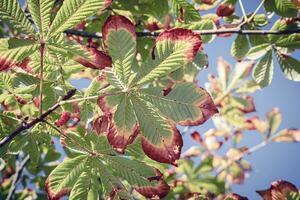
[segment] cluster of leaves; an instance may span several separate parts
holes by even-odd
[[[247,61],[239,63],[233,69],[223,58],[219,58],[217,68],[218,76],[210,75],[209,74],[207,88],[215,99],[221,115],[213,117],[213,122],[215,127],[210,129],[206,132],[201,134],[193,129],[186,131],[186,133],[191,133],[191,137],[195,141],[197,145],[191,147],[182,154],[182,158],[179,163],[179,167],[173,169],[169,172],[175,176],[170,181],[176,186],[174,190],[183,197],[190,195],[193,192],[204,194],[208,192],[208,197],[213,198],[217,197],[221,199],[226,198],[222,194],[229,189],[227,185],[236,184],[243,184],[247,176],[251,171],[252,167],[245,157],[257,149],[262,147],[272,142],[300,142],[300,131],[295,129],[279,129],[281,123],[282,117],[278,108],[275,108],[268,112],[265,120],[252,114],[256,112],[254,100],[250,95],[260,88],[258,84],[249,77],[251,67],[254,63]],[[262,142],[252,147],[242,146],[241,142],[246,134],[254,131],[260,133],[262,137]]]
[[[232,45],[232,54],[239,62],[233,71],[226,61],[219,59],[218,77],[210,76],[207,91],[196,84],[198,72],[208,66],[207,56],[203,51],[203,43],[211,43],[216,36],[195,34],[198,30],[243,29],[255,30],[268,26],[268,14],[253,14],[241,17],[235,15],[236,0],[217,1],[213,0],[174,0],[166,1],[132,0],[128,1],[116,0],[27,0],[26,8],[22,10],[17,0],[0,0],[0,90],[0,138],[5,138],[22,124],[26,124],[40,116],[40,109],[44,112],[60,101],[60,108],[50,113],[46,119],[15,137],[7,146],[1,146],[1,176],[0,199],[14,191],[16,186],[13,177],[21,180],[24,190],[13,195],[17,199],[23,199],[27,197],[57,199],[69,194],[69,199],[139,199],[146,198],[161,199],[204,199],[216,197],[226,199],[246,199],[236,194],[224,195],[230,191],[230,183],[242,183],[251,166],[243,157],[251,152],[251,148],[237,147],[245,131],[255,130],[263,134],[263,145],[272,141],[300,142],[300,131],[292,129],[277,130],[281,122],[281,114],[277,108],[268,113],[266,119],[247,116],[255,110],[254,102],[250,94],[271,83],[273,71],[272,53],[276,56],[286,77],[299,82],[300,65],[298,61],[289,55],[299,47],[299,34],[269,36],[251,35],[238,35]],[[272,31],[295,30],[299,28],[298,9],[288,0],[267,0],[264,5],[266,11],[283,17],[274,24]],[[197,132],[190,134],[199,145],[183,153],[180,160],[183,139],[176,125],[191,127],[199,126],[218,112],[218,116],[213,118],[215,128],[202,135]],[[269,190],[259,192],[264,199],[271,199],[275,196],[290,199],[300,199],[296,187],[290,183],[280,181],[273,184]],[[74,79],[87,79],[91,82],[86,90],[80,91],[69,101],[61,101],[62,96],[75,87],[71,84]],[[71,28],[81,31],[98,32],[102,37],[102,41],[64,33]],[[228,141],[235,143],[224,155],[218,155],[218,150]],[[23,176],[19,172],[19,163],[29,155],[29,160]],[[141,37],[145,30],[160,32],[156,38]],[[199,11],[216,8],[216,14],[199,15]],[[193,158],[201,158],[200,165]],[[231,34],[222,34],[218,36],[227,37]],[[253,71],[253,80],[248,77]],[[261,59],[255,64],[253,60]]]

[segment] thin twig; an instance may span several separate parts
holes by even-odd
[[[261,2],[253,13],[248,19],[247,22],[251,22],[251,21],[255,16],[258,12],[260,8],[264,5],[265,0],[262,0]]]
[[[96,99],[100,96],[98,95],[93,95],[95,96],[84,97],[80,98],[72,99],[65,101],[61,102],[61,105],[64,104],[78,102],[87,100],[91,100]]]
[[[22,173],[24,169],[30,158],[28,154],[20,164],[16,166],[16,171],[12,182],[11,185],[9,192],[6,198],[6,200],[11,200],[13,196],[19,181],[22,175]]]
[[[284,30],[280,31],[268,30],[242,30],[234,28],[232,29],[228,29],[208,30],[201,30],[195,31],[193,32],[202,35],[214,35],[231,33],[233,34],[252,35],[284,35],[296,33],[300,33],[300,29],[294,30]],[[102,38],[102,34],[98,32],[90,32],[80,31],[72,29],[70,29],[65,31],[66,34],[68,34],[80,36],[90,38],[96,38],[100,39]],[[137,36],[140,37],[156,37],[161,33],[159,32],[137,32]]]
[[[109,84],[104,85],[102,88],[101,88],[98,90],[99,94],[97,95],[85,97],[80,98],[72,99],[65,101],[61,102],[61,105],[64,104],[78,102],[83,101],[96,99],[98,98],[100,94],[100,90],[101,91],[105,89],[111,85]],[[101,96],[108,96],[113,95],[116,93],[113,93],[109,94],[101,94]]]
[[[61,103],[68,100],[75,95],[76,91],[75,88],[74,90],[70,90],[62,99],[63,100],[55,104],[45,112],[38,117],[28,123],[23,123],[14,131],[7,136],[3,138],[0,142],[0,148],[4,147],[7,144],[15,137],[21,133],[25,130],[26,130],[41,122],[49,115],[59,107],[63,104]]]
[[[248,19],[245,11],[244,6],[242,2],[242,0],[239,0],[239,2],[244,18],[244,20],[247,21]]]

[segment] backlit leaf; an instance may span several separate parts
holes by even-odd
[[[75,0],[77,1],[71,0],[65,0],[62,6],[51,24],[50,29],[47,36],[48,39],[55,35],[60,33],[69,28],[71,28],[86,18],[96,13],[97,11],[102,10],[111,5],[112,1],[110,0]]]
[[[123,16],[115,15],[109,17],[106,21],[104,25],[102,30],[103,34],[103,42],[106,47],[109,54],[112,58],[114,70],[120,78],[124,85],[128,83],[128,80],[131,73],[132,64],[135,57],[136,51],[136,37],[135,28],[133,24],[126,18]]]
[[[149,60],[145,66],[141,68],[141,73],[137,75],[139,79],[138,84],[143,84],[154,80],[161,77],[165,76],[183,66],[193,60],[202,43],[198,35],[194,34],[192,31],[185,29],[177,28],[162,32],[156,39],[156,45],[154,54],[155,58],[154,60]]]
[[[33,35],[34,35],[34,30],[29,21],[26,17],[23,11],[22,11],[18,2],[18,0],[1,0],[0,3],[0,18],[6,21],[10,24],[11,24],[13,28],[20,30],[22,34],[23,33]]]
[[[253,77],[258,84],[262,87],[265,87],[271,84],[273,76],[274,67],[273,64],[272,56],[272,52],[270,49],[261,60],[254,66],[253,73]]]

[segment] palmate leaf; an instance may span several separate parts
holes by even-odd
[[[55,35],[60,33],[69,28],[71,28],[81,21],[94,14],[99,10],[103,10],[111,4],[113,2],[110,0],[75,0],[77,1],[71,0],[65,0],[62,6],[58,12],[52,23],[48,34],[47,37],[50,38]]]
[[[134,70],[138,72],[133,77],[125,74],[130,74],[133,66],[129,65],[125,67],[120,65],[120,71],[115,69],[115,62],[120,62],[113,58],[113,68],[106,69],[107,80],[117,95],[100,97],[98,98],[97,103],[104,114],[94,120],[93,125],[94,130],[99,134],[106,134],[109,142],[115,150],[123,153],[127,145],[132,143],[140,131],[142,137],[141,141],[143,149],[147,156],[159,162],[174,164],[179,157],[182,146],[182,139],[180,134],[176,128],[176,123],[183,125],[199,125],[205,121],[217,112],[216,108],[211,98],[208,93],[192,84],[179,84],[173,88],[169,95],[165,96],[161,95],[162,88],[157,89],[149,88],[153,85],[146,85],[161,77],[167,76],[172,72],[191,63],[198,53],[200,59],[206,58],[199,50],[201,46],[202,42],[198,35],[189,30],[181,28],[177,28],[162,32],[156,39],[155,50],[153,60],[149,59],[147,64]],[[110,45],[118,45],[114,42],[110,43],[108,37],[118,36],[121,32],[123,35],[128,34],[128,39],[134,41],[131,45],[135,46],[135,39],[134,29],[129,21],[120,16],[109,17],[103,30],[104,44],[107,50],[115,49],[112,52],[112,57],[117,55],[123,57],[117,53],[124,52],[114,47],[110,47]],[[130,76],[128,83],[124,82],[124,78]],[[131,53],[128,59],[133,60]],[[188,93],[193,94],[179,96]]]
[[[140,97],[149,102],[159,109],[159,110],[164,116],[173,120],[178,124],[186,126],[199,125],[205,122],[209,118],[213,115],[218,112],[209,94],[203,89],[198,87],[192,83],[180,83],[175,85],[175,86],[168,95],[164,96],[161,88],[154,88],[144,89],[140,91]]]
[[[113,152],[106,150],[110,147],[107,140],[103,136],[99,138],[96,134],[91,133],[84,137],[85,142],[89,142],[91,143],[90,147],[86,146],[92,153],[77,155],[76,157],[66,160],[53,170],[47,179],[46,184],[46,189],[49,199],[57,199],[68,194],[70,191],[70,199],[98,199],[99,193],[99,185],[98,178],[99,178],[105,193],[105,197],[109,197],[113,199],[131,199],[129,193],[121,181],[125,180],[133,187],[138,189],[142,187],[156,187],[160,178],[156,182],[148,180],[158,175],[155,169],[139,161],[131,160],[127,158],[118,156]],[[77,140],[76,145],[80,144],[81,138],[73,138],[72,141]],[[122,180],[118,178],[119,176]]]
[[[114,15],[109,17],[106,21],[102,29],[103,35],[103,42],[106,47],[109,54],[112,58],[113,64],[113,69],[124,85],[128,84],[128,80],[131,73],[131,66],[135,57],[136,51],[136,37],[135,28],[133,24],[126,18],[118,15]]]
[[[27,1],[30,13],[34,22],[38,29],[41,36],[44,37],[45,35],[48,31],[50,24],[50,20],[51,10],[54,4],[54,1],[50,0],[29,0]]]
[[[21,31],[21,33],[29,34],[30,35],[34,35],[35,32],[32,26],[29,21],[26,17],[24,13],[21,9],[17,0],[1,0],[0,3],[0,18],[4,20],[8,23],[12,25],[12,27],[16,29]]]
[[[33,41],[29,40],[12,38],[1,38],[0,41],[0,58],[5,60],[8,62],[14,63],[20,61],[21,61],[25,58],[30,55],[34,52],[39,48],[38,44],[37,44]]]
[[[176,28],[162,32],[156,39],[156,46],[154,54],[155,58],[154,60],[150,59],[148,61],[142,68],[136,79],[140,80],[136,83],[140,85],[147,83],[159,78],[167,75],[188,63],[192,61],[202,44],[201,40],[198,35],[189,30],[180,28]]]

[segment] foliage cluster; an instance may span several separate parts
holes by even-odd
[[[266,118],[250,115],[256,111],[252,93],[271,84],[274,70],[273,58],[277,59],[285,77],[293,81],[300,81],[300,61],[292,57],[292,53],[300,48],[299,0],[262,0],[255,12],[247,14],[241,0],[125,0],[27,0],[23,10],[17,0],[0,0],[0,155],[0,166],[1,172],[0,199],[59,199],[67,195],[72,199],[211,199],[248,199],[231,192],[230,186],[234,183],[241,184],[251,169],[251,164],[244,157],[271,142],[300,142],[300,131],[295,129],[278,130],[282,120],[279,109],[275,108],[266,114]],[[222,58],[218,59],[217,76],[209,75],[205,89],[197,85],[197,74],[209,66],[204,44],[213,42],[216,37],[229,37],[234,33],[239,33],[232,44],[231,55],[238,61],[234,68]],[[270,189],[258,191],[263,199],[300,200],[297,187],[287,181],[279,180],[272,183]],[[247,131],[256,131],[262,135],[262,142],[254,147],[240,147],[239,142]],[[183,143],[182,134],[190,133],[197,145],[181,153]],[[203,135],[193,129],[211,118],[214,126]],[[74,91],[73,80],[89,79],[90,83],[86,89]],[[266,30],[275,15],[278,19],[270,30]],[[225,143],[230,145],[225,154],[219,154]],[[238,16],[234,9],[241,6],[242,16]],[[259,15],[261,8],[266,10]]]

